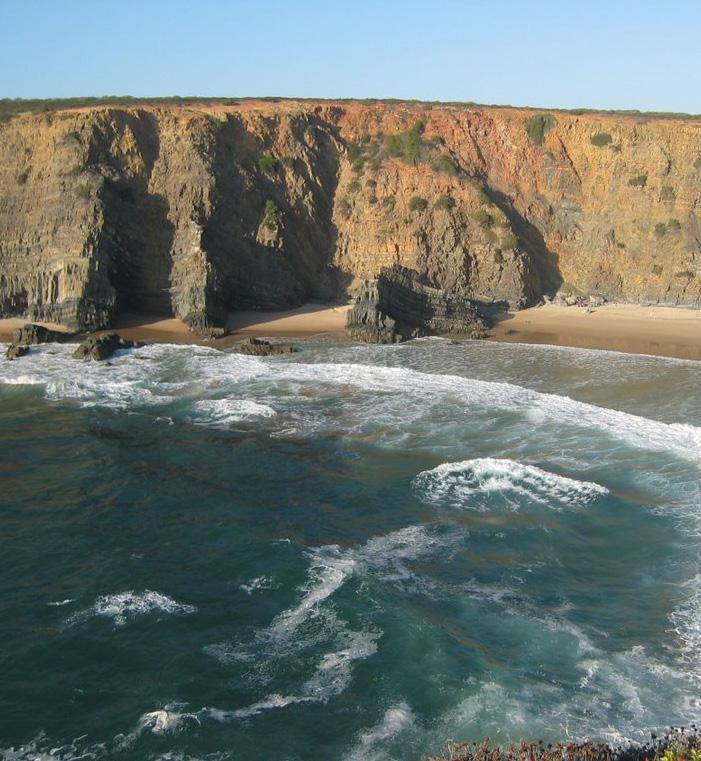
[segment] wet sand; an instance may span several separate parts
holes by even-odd
[[[548,344],[656,355],[701,360],[701,310],[672,307],[607,304],[588,312],[583,308],[548,305],[500,315],[488,336],[490,341]],[[278,312],[238,311],[230,313],[226,327],[228,333],[225,338],[214,341],[190,332],[185,324],[178,319],[124,314],[113,329],[126,339],[152,342],[217,345],[224,348],[239,339],[251,336],[291,339],[325,333],[343,333],[350,304],[332,306],[310,303],[296,309]],[[22,319],[0,319],[0,342],[12,341],[12,331],[28,321]],[[50,328],[68,330],[60,325],[40,323]]]
[[[673,307],[606,304],[589,312],[585,308],[549,305],[503,314],[488,334],[491,341],[548,344],[701,360],[701,310]]]

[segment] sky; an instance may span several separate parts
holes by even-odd
[[[195,0],[0,0],[0,97],[56,97],[118,95],[150,96],[189,95],[233,97],[262,96],[345,98],[385,97],[572,108],[633,109],[701,113],[701,0],[636,1],[618,0],[493,0],[489,2],[441,0],[280,1]]]

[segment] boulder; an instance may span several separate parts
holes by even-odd
[[[37,324],[32,323],[28,323],[13,332],[13,340],[15,344],[35,345],[44,343],[64,341],[71,336],[66,333],[49,329]]]
[[[14,343],[9,345],[6,351],[6,358],[9,360],[13,360],[21,357],[26,355],[29,350],[29,346],[25,345],[15,344]]]
[[[394,343],[428,334],[450,334],[481,338],[485,335],[486,323],[473,301],[455,294],[450,294],[424,283],[416,271],[396,265],[388,268],[383,268],[376,279],[364,282],[357,296],[355,304],[348,314],[346,328],[350,336],[357,340],[375,343]]]
[[[99,336],[90,336],[82,343],[77,348],[73,354],[73,359],[102,361],[112,356],[114,352],[120,349],[137,348],[143,344],[133,342],[122,338],[118,334],[110,333]]]
[[[234,351],[243,354],[257,356],[267,356],[293,353],[298,350],[293,346],[288,344],[275,344],[255,337],[251,337],[234,345]]]

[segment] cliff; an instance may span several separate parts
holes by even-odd
[[[696,277],[701,235],[697,209],[701,195],[701,121],[637,116],[537,112],[524,109],[346,102],[247,101],[235,104],[115,105],[15,114],[0,125],[0,315],[50,320],[82,328],[108,326],[119,310],[176,315],[197,329],[222,322],[227,311],[239,308],[279,309],[355,292],[384,267],[398,265],[415,271],[422,282],[452,298],[524,306],[556,292],[597,293],[614,300],[700,305],[701,276]]]

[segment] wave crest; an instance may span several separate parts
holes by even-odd
[[[598,484],[564,477],[533,466],[506,459],[478,458],[459,462],[442,464],[433,469],[419,473],[413,481],[414,487],[422,491],[424,499],[428,502],[484,511],[490,509],[489,497],[497,494],[511,510],[518,510],[523,499],[534,501],[559,510],[563,506],[584,506],[597,497],[608,493],[608,489]]]

